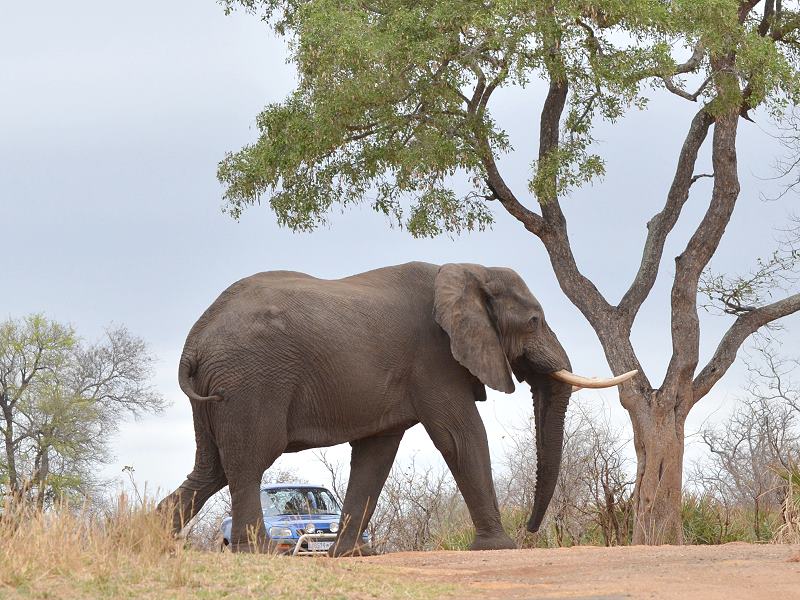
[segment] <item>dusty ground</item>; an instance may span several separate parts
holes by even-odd
[[[736,543],[720,546],[577,548],[472,552],[397,553],[360,560],[385,567],[396,573],[406,573],[422,582],[441,582],[457,585],[456,597],[612,600],[636,598],[680,600],[691,598],[707,600],[762,599],[777,600],[800,599],[800,552],[800,547]]]

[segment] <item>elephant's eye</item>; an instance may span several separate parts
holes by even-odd
[[[537,328],[539,324],[539,317],[534,315],[530,318],[529,322],[529,326],[533,329]]]

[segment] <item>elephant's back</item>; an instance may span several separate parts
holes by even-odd
[[[374,331],[375,327],[392,327],[393,322],[407,327],[411,315],[430,314],[433,297],[433,288],[438,265],[418,262],[382,268],[339,279],[320,279],[304,273],[288,271],[270,271],[258,273],[240,280],[228,287],[201,316],[191,334],[201,338],[233,338],[255,332],[261,336],[269,334],[279,337],[312,334],[338,335],[343,329],[354,328]]]
[[[270,280],[276,281],[280,287],[280,281],[289,281],[312,277],[304,273],[288,271],[271,271],[248,276],[233,283],[221,293],[203,313],[196,322],[190,331],[187,342],[195,339],[208,329],[218,323],[221,317],[229,313],[236,313],[242,310],[242,299],[265,290],[264,283]]]

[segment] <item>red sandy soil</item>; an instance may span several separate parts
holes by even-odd
[[[446,552],[398,553],[362,559],[423,580],[451,583],[457,587],[456,598],[515,598],[605,600],[638,599],[675,599],[732,600],[739,599],[800,600],[800,546],[733,544],[718,546],[682,546],[598,548],[587,547],[479,552]]]

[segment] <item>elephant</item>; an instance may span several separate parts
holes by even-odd
[[[487,399],[485,386],[509,394],[516,388],[512,376],[530,385],[534,406],[537,460],[536,487],[528,530],[537,531],[552,496],[560,468],[565,413],[573,387],[607,387],[619,384],[633,373],[602,381],[573,375],[567,355],[545,319],[542,308],[515,270],[470,264],[432,264],[416,262],[382,268],[335,280],[323,280],[299,272],[273,271],[254,274],[229,286],[190,329],[177,370],[180,387],[191,402],[196,440],[195,466],[180,487],[159,504],[177,533],[213,494],[229,484],[232,504],[231,550],[242,551],[269,549],[258,489],[263,473],[282,453],[349,443],[351,447],[350,477],[342,507],[342,526],[330,555],[367,554],[362,538],[406,430],[420,422],[443,457],[462,494],[475,529],[473,551],[517,547],[503,529],[493,484],[487,435],[475,402]]]

